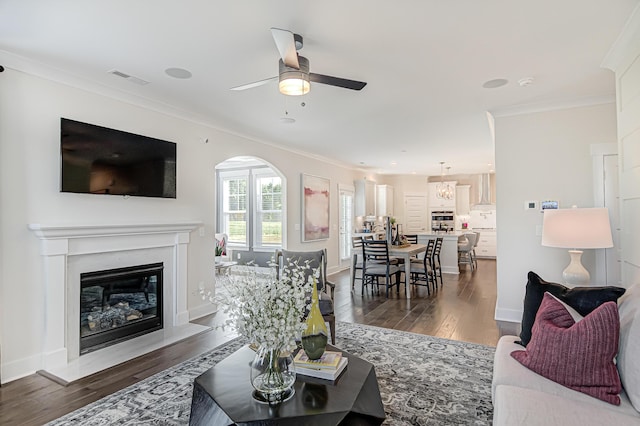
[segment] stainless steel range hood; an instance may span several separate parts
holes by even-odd
[[[477,203],[473,205],[472,209],[479,210],[490,210],[495,209],[495,204],[492,204],[491,199],[491,186],[490,173],[480,174],[478,180],[478,192],[479,198]]]

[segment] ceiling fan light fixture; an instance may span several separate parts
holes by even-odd
[[[299,96],[308,93],[310,89],[309,70],[309,63],[308,59],[298,55],[300,69],[297,69],[286,66],[282,60],[279,61],[279,90],[282,94],[292,96]]]

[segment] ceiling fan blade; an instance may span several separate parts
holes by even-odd
[[[230,88],[230,90],[240,91],[260,86],[268,83],[272,81],[278,80],[278,76],[274,77],[273,77],[258,81],[238,86]]]
[[[292,68],[299,69],[299,66],[297,52],[295,46],[294,34],[290,31],[276,28],[271,28],[272,35],[275,42],[276,46],[285,65]]]
[[[367,83],[363,82],[357,81],[341,78],[325,75],[313,73],[309,73],[309,79],[313,82],[315,82],[335,86],[355,90],[361,90],[365,87]]]

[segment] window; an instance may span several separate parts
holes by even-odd
[[[243,172],[221,172],[220,177],[222,181],[222,228],[228,236],[228,243],[247,246],[249,241],[247,233],[248,229],[248,191],[249,175],[247,170]]]
[[[256,237],[255,245],[258,247],[282,247],[282,185],[281,178],[273,173],[272,169],[258,169],[253,171],[255,176],[256,199],[255,226],[255,233]]]
[[[283,246],[283,228],[284,217],[283,213],[284,195],[282,179],[273,169],[265,166],[252,166],[241,169],[227,170],[218,170],[219,194],[218,204],[219,230],[227,234],[229,246],[239,248],[272,250]]]

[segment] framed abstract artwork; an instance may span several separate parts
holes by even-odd
[[[302,241],[307,242],[328,239],[330,231],[330,179],[305,174],[301,174],[302,200]]]

